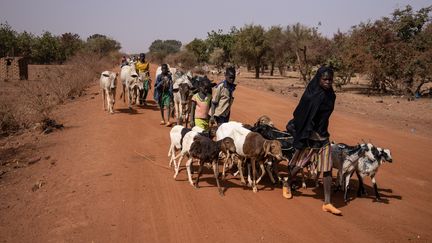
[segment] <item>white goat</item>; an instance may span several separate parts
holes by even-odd
[[[117,78],[117,73],[109,71],[103,71],[100,77],[100,84],[103,102],[103,109],[107,111],[107,106],[110,113],[114,113],[114,108],[116,92]]]
[[[243,158],[237,159],[237,164],[240,175],[241,183],[246,184],[244,179],[242,165],[242,161],[245,156],[243,149],[244,142],[247,136],[251,131],[243,127],[243,123],[232,121],[225,123],[221,124],[216,132],[216,140],[218,141],[226,137],[231,137],[234,141],[236,149],[236,153]],[[223,179],[225,176],[225,167],[227,166],[227,162],[228,158],[226,160],[223,166],[223,170],[222,175]],[[234,160],[234,154],[231,159],[232,163]],[[250,184],[251,182],[250,177],[248,177]]]
[[[170,131],[170,140],[171,142],[170,147],[168,153],[168,157],[170,157],[169,166],[171,167],[174,162],[174,168],[177,168],[177,165],[175,159],[176,154],[175,154],[178,149],[179,151],[182,147],[182,142],[183,136],[189,131],[182,126],[180,125],[175,125]]]

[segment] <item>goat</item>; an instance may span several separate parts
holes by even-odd
[[[281,143],[281,147],[283,156],[289,160],[291,159],[295,150],[293,147],[293,137],[290,133],[281,131],[271,125],[263,123],[267,116],[261,116],[255,124],[251,129],[251,131],[260,133],[265,139],[273,140],[277,140]],[[278,164],[272,161],[271,165],[271,171],[276,174],[276,178],[280,181],[281,179],[278,172]],[[269,123],[268,120],[265,122]]]
[[[366,194],[364,189],[363,180],[364,177],[369,176],[373,184],[375,195],[377,201],[381,200],[378,190],[377,184],[375,178],[379,168],[382,163],[387,162],[392,163],[392,158],[391,153],[389,149],[376,148],[377,152],[373,152],[375,160],[371,160],[367,158],[360,158],[356,169],[356,173],[359,181],[359,187],[357,192],[357,196],[361,197],[363,193]]]
[[[216,132],[216,137],[218,141],[226,137],[231,137],[234,141],[236,148],[236,152],[241,158],[237,160],[238,164],[237,165],[240,173],[241,183],[246,184],[243,176],[242,167],[242,160],[250,159],[252,168],[252,180],[250,180],[254,192],[257,192],[257,185],[264,175],[266,170],[264,166],[265,160],[272,158],[274,158],[279,161],[285,159],[282,155],[281,145],[280,142],[273,140],[265,140],[259,133],[253,132],[243,127],[243,124],[238,122],[229,122],[221,125]],[[259,164],[262,172],[257,181],[256,177],[256,164],[257,160]],[[270,178],[274,183],[273,173],[269,173]],[[226,159],[224,166],[225,169],[227,161]],[[249,170],[249,178],[251,174]],[[224,177],[224,171],[222,176]]]
[[[338,185],[342,185],[344,190],[344,201],[348,203],[348,188],[350,179],[353,173],[357,171],[360,160],[367,159],[373,161],[375,161],[378,154],[378,150],[373,144],[368,143],[366,144],[362,144],[355,146],[349,146],[345,144],[332,144],[332,159],[334,168],[338,169]]]
[[[246,184],[243,174],[242,163],[244,157],[243,148],[244,141],[246,137],[251,131],[243,127],[243,124],[235,121],[229,121],[231,122],[224,123],[220,125],[216,132],[216,140],[220,140],[226,137],[231,137],[234,141],[236,148],[236,153],[243,158],[237,159],[237,165],[240,175],[241,183]],[[227,157],[223,166],[222,178],[225,178],[225,168],[227,167],[228,159]],[[231,159],[231,162],[234,162],[234,154]]]
[[[220,195],[223,196],[223,192],[220,186],[218,176],[219,178],[218,163],[219,153],[223,153],[227,155],[230,153],[235,153],[236,151],[233,139],[228,137],[216,142],[212,141],[210,138],[202,136],[196,136],[193,143],[191,145],[189,152],[191,158],[186,165],[188,173],[189,181],[192,182],[191,167],[194,160],[199,160],[199,165],[198,174],[194,185],[197,189],[199,186],[199,179],[202,173],[202,170],[204,163],[210,163],[213,168],[214,174]]]
[[[177,122],[177,124],[181,125],[185,123],[186,128],[187,127],[189,118],[189,112],[191,105],[191,100],[192,94],[191,90],[192,88],[192,84],[189,80],[187,75],[177,71],[174,76],[173,91],[173,95],[174,105]]]
[[[181,150],[180,153],[175,156],[173,160],[175,168],[174,180],[175,179],[176,179],[178,175],[180,168],[181,163],[185,155],[189,157],[188,163],[191,158],[189,152],[191,146],[193,142],[195,137],[199,136],[203,136],[208,137],[211,139],[215,136],[216,132],[215,129],[217,128],[211,127],[208,132],[209,133],[204,133],[200,128],[195,126],[194,128],[182,130],[180,136],[182,137],[180,142],[181,146]],[[178,132],[176,136],[178,140],[178,136],[179,138]],[[191,184],[193,184],[191,180],[190,179]],[[177,147],[179,147],[177,142]],[[175,161],[177,160],[178,162]]]
[[[176,151],[181,149],[182,147],[182,141],[184,137],[191,129],[188,129],[180,125],[175,125],[170,131],[170,140],[171,142],[168,153],[168,157],[170,157],[169,166],[170,168],[174,162],[174,168],[178,167],[177,166],[175,160],[175,153]]]
[[[256,127],[262,125],[267,125],[273,127],[274,127],[274,126],[273,122],[268,116],[264,115],[260,117],[259,117],[257,121],[254,125],[254,127]]]
[[[244,155],[246,159],[250,159],[251,163],[252,171],[252,187],[254,192],[257,192],[257,186],[259,182],[263,177],[265,173],[266,169],[264,165],[265,161],[273,159],[280,161],[285,159],[282,154],[282,150],[280,141],[274,140],[267,140],[262,137],[259,133],[254,132],[250,132],[246,137],[243,145],[243,149]],[[261,169],[261,173],[260,177],[256,180],[256,162],[258,162]],[[267,167],[267,171],[273,183],[274,183],[274,179],[271,170],[270,172]],[[250,170],[249,173],[250,176]]]
[[[108,109],[111,114],[114,113],[114,108],[116,92],[117,76],[119,74],[109,71],[103,71],[100,77],[100,85],[102,94],[103,104],[103,109],[107,111],[105,103],[107,103]]]

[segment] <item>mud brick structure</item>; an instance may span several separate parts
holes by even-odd
[[[24,80],[28,79],[28,67],[26,59],[22,57],[4,57],[0,59],[0,81],[17,80]]]

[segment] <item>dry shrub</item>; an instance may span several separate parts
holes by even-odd
[[[99,78],[101,72],[105,70],[111,70],[120,58],[120,54],[112,54],[105,56],[100,56],[95,54],[83,53],[79,53],[68,61],[65,65],[51,66],[47,66],[44,70],[41,80],[27,81],[20,81],[4,83],[5,89],[0,94],[0,134],[5,135],[19,131],[21,129],[29,128],[38,123],[51,118],[52,112],[56,105],[64,103],[67,99],[83,95],[84,90],[92,84]]]

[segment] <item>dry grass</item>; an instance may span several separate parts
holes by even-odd
[[[93,54],[84,53],[80,53],[67,62],[65,65],[48,65],[39,70],[40,74],[38,80],[19,80],[1,83],[2,88],[0,92],[0,135],[4,136],[18,131],[24,129],[32,127],[51,117],[52,112],[56,105],[64,103],[69,99],[73,99],[79,96],[83,95],[83,91],[97,79],[102,71],[111,69],[119,59],[119,56],[115,54],[108,56],[101,57]]]

